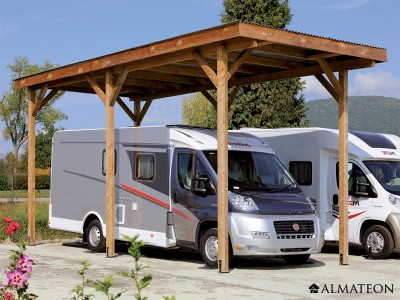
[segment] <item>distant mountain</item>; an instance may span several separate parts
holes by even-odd
[[[355,130],[373,132],[390,133],[400,136],[400,99],[380,96],[353,96],[349,98],[349,130]],[[310,121],[309,127],[317,127],[338,128],[338,103],[331,98],[305,102],[308,108],[307,117]]]

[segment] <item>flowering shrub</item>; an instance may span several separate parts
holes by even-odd
[[[7,282],[0,282],[0,299],[11,300],[25,300],[34,299],[38,297],[33,294],[27,293],[28,287],[28,283],[34,262],[27,255],[23,253],[26,249],[26,244],[18,244],[19,250],[13,250],[10,259],[11,261],[6,271],[7,277]],[[11,235],[19,229],[19,224],[15,222],[8,218],[4,218],[3,221],[6,225],[7,229],[5,231],[7,235]]]

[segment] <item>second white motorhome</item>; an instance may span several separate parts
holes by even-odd
[[[167,248],[179,246],[190,247],[199,250],[206,265],[215,267],[218,261],[217,208],[217,131],[208,129],[169,126],[161,127],[120,128],[115,130],[115,213],[115,239],[124,240],[123,235],[133,236],[138,234],[145,244]],[[245,133],[231,133],[229,137],[229,185],[228,200],[229,206],[228,225],[232,254],[238,256],[283,256],[287,261],[300,263],[307,260],[310,254],[319,252],[323,244],[323,238],[315,208],[277,158],[269,146],[253,136]],[[82,233],[91,251],[105,251],[105,219],[105,129],[94,130],[62,131],[56,133],[53,139],[50,221],[50,228]]]
[[[385,258],[391,255],[394,248],[400,248],[400,138],[396,135],[350,131],[348,137],[348,152],[349,156],[348,169],[348,208],[349,242],[363,245],[365,252],[375,258]],[[244,129],[240,131],[250,133],[266,142],[276,151],[277,155],[294,177],[303,190],[316,204],[316,208],[324,227],[325,233],[325,241],[338,241],[339,236],[338,205],[338,130],[319,128],[281,128],[279,129]]]

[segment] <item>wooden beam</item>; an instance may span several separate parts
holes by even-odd
[[[318,57],[316,58],[323,71],[324,71],[328,78],[330,82],[338,94],[343,94],[343,89],[328,63],[327,63],[326,59],[321,57]]]
[[[150,99],[148,100],[147,100],[145,104],[141,110],[139,115],[137,115],[137,119],[136,123],[139,124],[136,126],[140,126],[141,123],[151,104],[153,100],[154,99]]]
[[[117,82],[116,82],[115,86],[113,86],[110,102],[110,105],[114,106],[115,102],[119,96],[120,93],[123,85],[125,81],[126,77],[128,73],[128,68],[125,66],[122,71],[118,78]]]
[[[28,229],[29,245],[35,245],[36,241],[35,234],[35,125],[36,119],[34,114],[35,106],[35,89],[28,89],[28,95],[29,99],[28,108]]]
[[[134,126],[136,127],[140,127],[141,119],[139,122],[138,119],[139,114],[140,116],[141,105],[141,101],[139,100],[134,100],[134,113],[135,117]]]
[[[241,87],[242,86],[238,85],[236,86],[235,86],[234,90],[229,94],[228,109],[230,108],[234,101],[237,95],[241,88]]]
[[[113,91],[112,72],[107,70],[106,75],[106,247],[107,257],[111,257],[115,256],[115,178],[114,174],[115,166],[115,155],[114,151],[115,147],[114,142],[114,106],[112,102]]]
[[[339,97],[337,92],[326,78],[321,74],[316,74],[315,76],[326,89],[332,96],[338,103],[339,101]]]
[[[348,265],[348,71],[341,71],[339,74],[339,80],[342,87],[342,92],[339,96],[339,169],[339,265]]]
[[[203,70],[214,85],[216,88],[218,84],[217,80],[217,76],[214,71],[210,66],[204,57],[200,55],[200,53],[196,50],[197,51],[193,51],[193,55],[195,59],[196,59],[200,66]]]
[[[39,111],[40,107],[44,106],[42,104],[42,103],[45,96],[47,92],[48,86],[48,82],[41,87],[41,88],[38,96],[35,102],[35,106],[34,108],[33,115],[36,116],[38,111]]]
[[[218,267],[220,272],[224,273],[229,272],[229,250],[228,223],[228,149],[228,81],[227,77],[228,67],[227,53],[224,46],[220,46],[217,51],[217,125],[217,136],[218,142],[217,146],[218,174]]]
[[[230,68],[227,74],[227,79],[228,81],[239,68],[244,61],[248,58],[253,50],[253,49],[249,48],[251,49],[246,49],[242,51]]]
[[[217,102],[215,98],[206,90],[202,90],[201,92],[212,105],[216,108],[217,108]]]
[[[87,80],[93,89],[99,97],[103,103],[105,106],[106,104],[106,95],[99,85],[92,77],[90,74],[87,74],[86,77]]]
[[[36,105],[38,106],[38,111],[39,111],[54,97],[59,91],[59,89],[58,88],[54,88],[41,102],[40,105]]]
[[[125,112],[130,118],[134,123],[136,121],[136,117],[129,108],[119,96],[117,99],[117,102]]]
[[[301,77],[324,73],[324,72],[319,64],[314,64],[303,68],[290,70],[280,71],[272,73],[268,73],[255,76],[251,76],[244,78],[231,78],[229,84],[233,86],[236,85],[243,85],[256,83],[268,81],[284,79],[296,77]],[[373,66],[375,62],[359,58],[347,61],[331,63],[330,66],[333,72],[363,68],[367,68]]]

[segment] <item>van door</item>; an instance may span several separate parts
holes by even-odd
[[[200,220],[217,217],[217,198],[214,185],[211,178],[209,169],[207,169],[206,164],[196,152],[189,149],[175,149],[172,165],[171,184],[171,191],[173,211],[173,220],[176,238],[179,243],[189,243],[194,245],[197,227]]]
[[[364,218],[364,214],[372,207],[372,197],[374,193],[371,183],[362,168],[354,161],[348,161],[348,211],[349,241],[355,242],[359,242],[358,230],[360,223]],[[333,193],[331,196],[332,204],[332,209],[333,223],[335,238],[337,241],[339,238],[339,193],[339,166],[338,157],[334,161],[336,168],[335,175],[331,177],[331,185]]]

